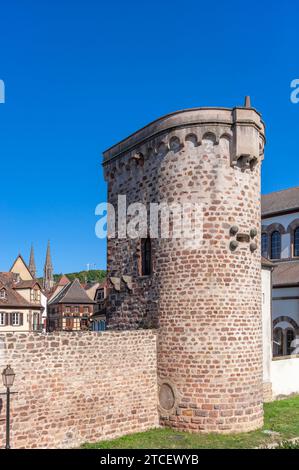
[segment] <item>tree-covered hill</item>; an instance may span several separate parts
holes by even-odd
[[[90,282],[102,282],[106,277],[106,271],[104,270],[91,270],[87,271],[88,270],[84,271],[69,273],[65,273],[65,274],[71,281],[75,279],[76,277],[81,283]],[[62,274],[55,274],[54,276],[55,282],[58,282],[62,276]]]
[[[104,270],[90,270],[88,271],[84,271],[69,273],[65,273],[65,274],[71,281],[75,279],[76,278],[78,278],[81,283],[92,282],[102,282],[106,277],[106,271]],[[63,274],[54,274],[54,278],[55,282],[59,281]],[[42,277],[38,280],[42,281]]]

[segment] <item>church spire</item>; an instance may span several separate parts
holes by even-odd
[[[50,245],[50,241],[48,241],[47,251],[46,255],[46,259],[44,269],[44,273],[43,286],[46,291],[49,291],[54,285],[53,266],[51,256]]]
[[[29,263],[29,269],[33,278],[36,278],[36,269],[35,258],[33,244],[31,247]]]

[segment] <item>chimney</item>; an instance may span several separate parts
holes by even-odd
[[[250,96],[245,96],[245,100],[244,105],[245,108],[251,108],[251,103]]]

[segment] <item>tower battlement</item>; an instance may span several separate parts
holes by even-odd
[[[254,108],[236,107],[234,108],[196,108],[179,111],[161,117],[105,151],[103,165],[112,171],[116,171],[123,166],[122,157],[137,162],[136,153],[141,154],[143,158],[159,153],[159,148],[161,144],[166,146],[166,150],[172,150],[176,145],[185,146],[192,142],[199,147],[208,136],[216,146],[220,144],[221,139],[227,139],[231,145],[231,160],[232,164],[242,163],[239,160],[247,156],[249,161],[257,161],[263,153],[265,141],[265,127],[260,114]],[[180,143],[175,140],[176,136],[180,137]]]

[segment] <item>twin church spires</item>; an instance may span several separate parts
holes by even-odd
[[[51,256],[50,243],[48,240],[48,243],[44,268],[43,287],[45,291],[47,291],[51,290],[54,285],[53,266]],[[36,278],[36,267],[34,251],[33,245],[31,248],[29,263],[29,269],[33,277]]]

